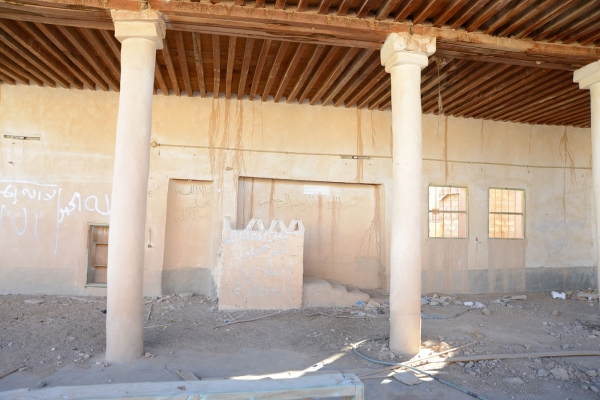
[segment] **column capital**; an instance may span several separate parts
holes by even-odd
[[[153,10],[147,9],[139,11],[111,10],[111,14],[115,27],[115,37],[121,42],[130,38],[143,38],[153,41],[156,45],[157,50],[163,48],[162,40],[165,36],[166,32],[166,26],[161,12]]]
[[[573,74],[573,81],[579,84],[580,89],[590,89],[591,86],[597,83],[600,83],[600,61],[596,61],[577,70]]]
[[[388,73],[394,66],[405,64],[410,64],[417,65],[423,68],[428,65],[428,57],[436,51],[436,38],[434,37],[404,33],[391,33],[383,44],[381,51],[381,62]]]

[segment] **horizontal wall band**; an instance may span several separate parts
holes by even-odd
[[[187,148],[193,148],[213,150],[241,151],[244,152],[268,153],[277,154],[303,155],[343,157],[349,159],[347,153],[320,153],[302,152],[286,151],[272,150],[250,149],[224,147],[201,145],[187,145],[169,144],[153,142],[152,147],[164,147]],[[546,166],[541,166],[521,164],[500,163],[490,162],[463,161],[457,160],[449,160],[429,158],[423,158],[422,161],[445,162],[461,164],[487,165],[528,168],[549,169],[585,170],[591,170],[591,167]],[[385,159],[391,159],[391,156],[369,155],[364,155],[362,154],[357,156],[363,157]]]

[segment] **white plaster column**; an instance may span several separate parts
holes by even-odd
[[[393,147],[392,161],[393,165],[391,217],[390,288],[390,350],[412,356],[420,351],[421,339],[421,300],[422,238],[423,227],[422,222],[423,199],[422,194],[422,117],[420,88],[421,84],[421,70],[428,65],[428,56],[435,52],[435,38],[415,35],[392,33],[385,42],[381,50],[381,61],[387,72],[391,74],[392,121]]]
[[[162,48],[162,39],[165,34],[165,26],[159,13],[149,10],[139,12],[114,11],[112,15],[115,26],[115,36],[121,43],[121,68],[120,91],[116,138],[114,170],[111,201],[111,209],[108,254],[106,343],[106,360],[113,362],[130,362],[143,355],[143,276],[146,210],[149,169],[151,118],[156,50]]]
[[[574,72],[574,82],[579,83],[580,89],[590,89],[591,105],[591,131],[593,188],[595,209],[596,231],[596,246],[597,258],[596,265],[597,271],[596,284],[600,290],[600,244],[598,240],[600,232],[600,60],[596,62],[589,64]]]

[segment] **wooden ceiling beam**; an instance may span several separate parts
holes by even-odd
[[[444,66],[438,69],[437,68],[431,76],[421,83],[421,93],[424,94],[435,88],[437,89],[441,82],[452,74],[456,71],[459,70],[469,62],[465,60],[453,60]]]
[[[70,88],[70,83],[74,81],[73,76],[69,74],[53,60],[45,56],[40,46],[32,42],[26,34],[11,21],[0,19],[0,40],[14,51],[33,65],[47,76],[57,83],[66,88]]]
[[[369,13],[373,7],[375,3],[375,0],[362,0],[362,4],[361,5],[357,11],[357,18],[365,18]]]
[[[337,10],[337,15],[340,16],[344,16],[346,15],[348,11],[350,6],[351,6],[352,0],[340,0]]]
[[[256,0],[255,4],[255,8],[264,8],[265,6],[265,0]]]
[[[573,108],[585,108],[586,103],[585,98],[577,102],[569,104],[569,106],[560,110],[554,110],[549,114],[537,116],[530,119],[531,123],[550,125],[566,125],[585,122],[590,123],[590,114],[589,110],[584,110],[577,112],[573,112]]]
[[[513,18],[521,13],[538,1],[539,0],[521,0],[513,7],[507,7],[497,14],[495,19],[490,23],[484,23],[485,27],[483,30],[484,33],[489,34],[493,33],[500,28],[513,19]]]
[[[356,58],[352,64],[348,68],[345,72],[341,79],[337,80],[334,87],[327,94],[321,103],[324,105],[328,104],[340,91],[350,80],[363,66],[371,57],[375,50],[369,49],[364,49]],[[376,62],[379,61],[379,57],[377,57]]]
[[[19,72],[15,71],[7,66],[0,63],[0,70],[4,75],[12,80],[12,84],[15,84],[15,80],[25,85],[29,86],[30,84],[30,80],[26,76],[19,73]],[[40,86],[44,85],[42,83]]]
[[[161,50],[167,69],[172,88],[173,88],[175,95],[180,96],[181,92],[178,81],[177,82],[177,77],[173,61],[169,43],[166,36],[162,39],[163,45],[163,49]]]
[[[588,105],[587,99],[577,96],[561,100],[561,102],[556,104],[548,105],[547,109],[542,108],[542,109],[530,114],[526,114],[508,119],[502,118],[500,120],[507,121],[528,122],[534,120],[544,120],[547,118],[560,114],[564,112],[569,113],[575,108],[584,107]]]
[[[471,18],[491,0],[476,0],[478,1],[473,1],[470,5],[460,10],[460,13],[455,16],[450,22],[450,29],[456,29],[461,26]]]
[[[504,101],[498,100],[494,102],[490,106],[483,108],[474,110],[470,112],[461,114],[467,117],[481,116],[484,115],[494,118],[501,115],[506,112],[507,113],[523,107],[527,107],[529,102],[535,101],[536,99],[540,98],[549,93],[553,93],[557,83],[553,81],[551,85],[547,83],[543,85],[544,90],[539,93],[534,94],[526,93],[526,91],[521,91],[517,97],[509,95]],[[508,100],[514,100],[509,103]]]
[[[591,1],[576,9],[571,12],[567,13],[561,17],[556,19],[549,25],[544,27],[534,38],[534,40],[541,40],[545,38],[549,35],[580,17],[593,11],[597,6],[596,2]]]
[[[262,101],[266,101],[269,97],[270,91],[277,76],[278,71],[283,61],[289,45],[289,42],[285,42],[281,41],[277,54],[271,68],[262,96]]]
[[[541,15],[536,18],[525,26],[520,29],[513,32],[513,36],[517,38],[522,38],[551,21],[554,20],[565,11],[573,6],[574,2],[580,0],[562,0],[562,2],[549,9]]]
[[[401,4],[403,0],[384,0],[384,1],[378,10],[375,19],[378,20],[385,20],[389,15],[391,13]]]
[[[383,79],[375,86],[371,92],[358,101],[357,106],[359,109],[363,107],[371,102],[379,96],[385,91],[390,89],[391,79],[389,73],[388,76]]]
[[[117,63],[113,57],[104,49],[104,45],[93,31],[89,29],[81,28],[80,31],[82,34],[92,46],[96,53],[102,60],[112,74],[116,81],[120,81],[120,63]]]
[[[442,97],[442,101],[449,105],[449,107],[444,107],[444,112],[447,113],[451,112],[451,107],[475,97],[479,93],[486,93],[488,88],[500,81],[520,72],[523,67],[518,67],[516,68],[505,65],[500,68],[493,71],[492,76],[490,76],[487,72],[483,72],[470,76],[468,82],[460,86],[456,89]],[[429,111],[433,110],[438,106],[437,102],[433,102],[427,110],[424,106],[423,109]],[[483,68],[477,72],[484,71]],[[461,99],[457,97],[462,96]]]
[[[358,92],[354,93],[352,97],[347,101],[345,103],[345,108],[349,108],[356,103],[368,93],[375,85],[379,84],[385,80],[389,78],[389,74],[383,69],[382,69],[374,75],[373,78],[368,80],[367,83],[362,86]]]
[[[491,49],[507,52],[506,57],[510,57],[509,53],[522,54],[526,53],[543,61],[543,57],[555,57],[563,59],[582,57],[594,61],[600,57],[600,49],[541,42],[519,39],[500,38],[476,32],[468,32],[445,28],[394,22],[388,20],[354,19],[350,22],[345,16],[298,12],[271,8],[260,8],[244,7],[221,4],[212,5],[206,2],[192,2],[153,0],[147,0],[152,9],[162,12],[167,20],[167,27],[171,29],[214,34],[294,41],[299,42],[379,49],[390,32],[404,32],[436,37],[440,42],[438,48],[442,49],[444,43],[459,43],[477,52]],[[101,14],[105,21],[110,21],[109,8],[138,10],[138,1],[120,0],[108,0],[95,8],[80,6],[80,0],[61,0],[59,12],[65,15],[76,15],[80,20],[87,15],[91,25]],[[44,14],[38,9],[29,13],[24,12],[32,7],[23,0],[0,0],[0,8],[5,7],[22,10],[18,18],[24,20],[35,15],[47,15],[59,7],[56,3],[45,2]],[[422,2],[408,0],[399,7],[399,12]],[[467,5],[461,9],[460,15],[483,4],[475,0],[472,6]],[[545,0],[540,7],[545,7],[545,3],[557,0]],[[112,24],[104,29],[113,29]],[[3,13],[3,18],[11,18]]]
[[[414,14],[412,20],[413,24],[420,24],[424,22],[436,9],[441,3],[446,0],[427,0]]]
[[[317,10],[318,14],[327,14],[331,5],[332,0],[321,0],[319,6]]]
[[[301,58],[305,51],[307,44],[303,43],[299,43],[290,62],[289,63],[279,85],[279,87],[275,95],[274,100],[275,102],[279,102],[284,93],[291,78],[294,74],[298,64]]]
[[[422,4],[424,0],[404,0],[403,4],[398,10],[394,16],[394,21],[401,22],[405,21],[408,17],[410,15]]]
[[[443,92],[452,87],[458,82],[462,82],[466,77],[470,77],[477,69],[481,67],[481,64],[476,62],[470,62],[466,63],[452,74],[447,75],[447,79],[440,81],[440,85],[433,85],[429,91],[425,92],[422,91],[422,105],[428,104],[431,101],[438,101],[440,90]],[[493,65],[492,63],[487,65]]]
[[[382,111],[383,111],[389,107],[390,109],[391,107],[391,96],[379,106],[379,110]]]
[[[35,23],[35,26],[72,62],[99,87],[104,91],[108,91],[109,87],[102,77],[96,73],[96,72],[78,52],[68,40],[61,35],[56,27],[49,27],[46,25],[39,23]],[[93,88],[95,91],[95,86]]]
[[[332,69],[331,73],[327,76],[318,89],[315,95],[311,98],[310,105],[314,105],[323,97],[344,71],[352,61],[356,57],[360,50],[356,48],[349,48],[344,55],[336,64]],[[323,106],[328,103],[322,102]],[[360,64],[364,63],[364,61]]]
[[[329,66],[335,57],[335,55],[341,52],[344,48],[336,47],[330,47],[326,52],[323,57],[320,64],[316,70],[313,74],[310,80],[302,93],[299,97],[298,101],[301,105],[305,99],[309,96],[311,90],[316,84],[321,76],[326,71],[330,69]]]
[[[12,73],[9,74],[19,81],[21,81],[21,77],[25,78],[28,82],[27,85],[35,84],[38,86],[43,87],[44,81],[36,76],[31,69],[25,69],[24,67],[29,64],[23,60],[26,64],[16,63],[11,60],[13,59],[5,58],[3,57],[2,63],[3,63],[6,71]],[[2,50],[2,45],[0,45],[0,55],[7,56]]]
[[[220,51],[220,36],[215,34],[211,36],[212,42],[213,66],[213,98],[218,98],[220,91],[220,58],[221,60]]]
[[[553,34],[552,34],[546,38],[548,41],[553,42],[558,41],[583,29],[587,26],[596,22],[600,17],[600,9],[587,16],[587,17],[573,23]]]
[[[19,72],[32,80],[41,87],[44,83],[51,87],[56,87],[56,83],[49,77],[39,70],[20,54],[4,44],[5,43],[0,42],[0,54],[9,59],[3,59],[3,63],[12,69]]]
[[[543,12],[547,9],[553,6],[558,0],[545,0],[542,2],[537,4],[533,7],[529,7],[528,11],[515,20],[511,20],[501,31],[496,33],[499,36],[506,36],[510,34],[524,25]]]
[[[468,22],[464,29],[468,32],[472,32],[488,21],[491,17],[495,15],[501,10],[509,4],[512,0],[495,0],[488,4],[477,12]]]
[[[475,115],[492,115],[496,112],[521,105],[516,105],[514,99],[519,99],[523,98],[523,94],[530,93],[535,89],[542,95],[556,87],[556,80],[557,74],[551,74],[535,73],[528,77],[514,84],[505,88],[498,93],[492,96],[486,101],[482,101],[478,106],[470,107],[469,109],[457,114],[462,116],[469,117]],[[527,98],[531,97],[529,94]]]
[[[583,38],[591,33],[593,33],[597,32],[600,28],[599,24],[595,23],[591,23],[584,29],[579,31],[568,37],[563,40],[565,43],[569,43],[569,44],[579,40],[579,39]],[[595,34],[594,38],[598,38],[597,34],[596,36]]]
[[[15,79],[5,74],[2,69],[2,67],[0,64],[0,81],[7,83],[10,85],[15,85],[16,83]],[[23,81],[27,83],[20,82],[26,85],[30,84],[26,81]]]
[[[246,85],[247,77],[252,56],[252,52],[254,44],[254,39],[248,38],[246,41],[243,59],[242,64],[242,68],[240,72],[240,78],[238,87],[237,98],[239,100],[241,100],[246,92]]]
[[[286,0],[276,0],[275,5],[275,9],[278,10],[283,10],[285,7]]]
[[[54,58],[62,63],[73,75],[75,77],[89,88],[95,91],[95,83],[83,72],[73,64],[69,60],[41,31],[34,24],[25,22],[16,22],[18,26],[22,29],[35,40],[43,46],[45,51],[51,54]]]
[[[460,95],[465,97],[470,96],[479,91],[484,90],[493,84],[495,78],[504,76],[507,69],[512,67],[508,65],[499,65],[501,66],[491,65],[490,67],[484,66],[480,67],[476,72],[470,75],[468,80],[459,85],[456,85],[452,93],[448,93],[443,100],[450,103],[456,100]]]
[[[500,118],[506,118],[509,120],[514,119],[518,120],[522,118],[529,118],[537,115],[550,113],[557,108],[563,105],[583,98],[585,94],[578,90],[573,90],[573,87],[567,87],[548,96],[545,96],[537,101],[528,103],[527,107],[516,110],[510,113],[503,114]]]
[[[380,104],[387,100],[391,100],[391,91],[387,92],[385,92],[377,99],[368,104],[368,109],[372,111],[373,110],[379,107]]]
[[[254,67],[253,79],[249,96],[250,100],[254,100],[257,92],[260,81],[261,76],[272,41],[270,40],[264,40],[263,43],[255,68]]]
[[[360,75],[355,77],[343,90],[341,94],[334,100],[334,106],[337,107],[341,105],[351,94],[355,92],[360,85],[367,81],[366,80],[378,67],[385,72],[382,67],[378,58],[377,58],[366,68],[362,71]]]
[[[564,83],[561,85],[557,85],[555,81],[553,87],[541,92],[530,93],[528,96],[523,96],[514,99],[514,101],[508,105],[504,105],[504,107],[498,107],[495,112],[493,111],[489,113],[492,118],[497,118],[504,117],[508,115],[515,115],[525,109],[531,109],[536,104],[547,102],[547,101],[563,94],[564,93],[572,91],[572,82]]]
[[[227,100],[231,98],[231,94],[233,77],[233,73],[235,61],[236,48],[237,38],[233,36],[229,37],[228,50],[227,66],[226,75],[226,89],[225,91]]]
[[[534,72],[530,73],[519,71],[512,76],[512,77],[505,80],[495,81],[493,86],[487,90],[480,93],[474,96],[470,96],[462,101],[456,102],[448,106],[447,111],[451,112],[455,115],[460,115],[461,113],[470,111],[476,108],[480,108],[494,102],[498,97],[515,89],[514,85],[522,86],[527,83],[536,78],[539,78],[541,74]]]
[[[100,33],[103,38],[108,45],[112,52],[114,57],[120,62],[121,58],[120,49],[120,43],[114,36],[112,31],[103,30],[99,30]]]
[[[105,67],[95,54],[94,54],[88,49],[87,45],[78,32],[75,31],[76,28],[57,26],[57,28],[61,33],[77,50],[86,60],[89,65],[104,79],[114,91],[119,91],[119,82],[108,73]]]
[[[161,91],[164,96],[168,96],[169,94],[169,90],[167,86],[163,76],[160,70],[160,68],[158,64],[156,62],[155,67],[155,79]]]
[[[193,91],[190,78],[190,74],[188,68],[187,62],[186,51],[184,43],[183,33],[180,31],[175,31],[174,33],[179,64],[182,74],[186,91],[187,97],[193,97]]]
[[[194,57],[195,64],[198,83],[200,94],[202,98],[206,97],[206,87],[204,71],[202,55],[202,48],[200,35],[197,33],[192,33],[192,38]]]
[[[308,0],[300,0],[298,1],[297,10],[299,12],[305,12],[308,8]]]
[[[442,26],[453,17],[467,4],[469,0],[453,0],[433,21],[433,26],[438,27],[438,28]]]
[[[304,69],[300,75],[294,87],[288,96],[286,101],[289,103],[293,101],[304,85],[309,76],[311,75],[313,70],[324,51],[325,51],[326,47],[322,45],[317,45],[313,50],[309,59]]]

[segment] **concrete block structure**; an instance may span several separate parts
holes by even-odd
[[[261,219],[252,219],[244,230],[232,230],[230,217],[226,217],[223,225],[222,242],[219,259],[220,278],[219,295],[219,310],[258,309],[275,310],[298,309],[302,306],[304,227],[301,221],[292,220],[288,227],[282,220],[273,220],[267,230]]]

